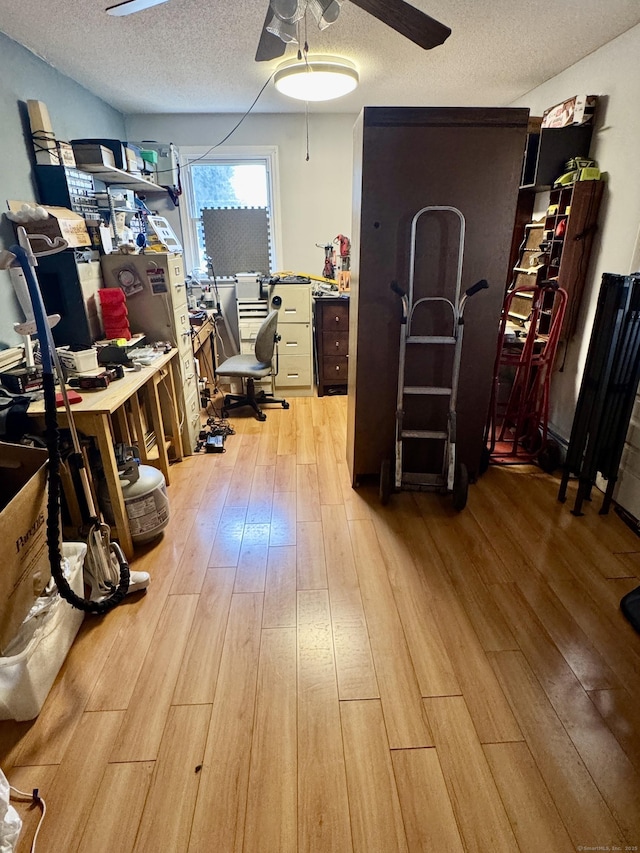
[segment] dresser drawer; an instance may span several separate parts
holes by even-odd
[[[323,359],[323,380],[325,384],[340,383],[346,383],[348,375],[348,358],[345,356],[332,357],[326,356]]]
[[[324,356],[346,356],[348,353],[349,335],[348,331],[324,331],[322,334],[322,350]]]
[[[215,332],[215,325],[212,318],[208,318],[206,322],[201,327],[192,327],[193,334],[192,336],[193,348],[195,352],[202,347],[210,336]]]
[[[346,301],[340,304],[333,303],[323,305],[319,300],[315,310],[320,311],[321,321],[321,327],[323,331],[328,331],[331,329],[336,329],[348,332],[349,326],[349,305]]]

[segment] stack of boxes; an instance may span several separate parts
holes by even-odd
[[[122,338],[126,340],[131,340],[131,333],[128,318],[128,312],[125,293],[119,288],[107,288],[99,291],[103,323],[106,340],[116,340]]]

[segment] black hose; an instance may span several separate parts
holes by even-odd
[[[55,380],[53,373],[44,372],[43,377],[43,384],[45,411],[46,441],[49,458],[48,470],[47,523],[47,542],[49,559],[52,573],[61,597],[76,609],[101,615],[106,613],[122,602],[128,590],[130,577],[129,567],[127,563],[120,563],[120,583],[112,595],[100,601],[87,600],[77,595],[70,586],[62,570],[60,546],[60,526],[59,513],[61,490],[59,432],[57,417]]]

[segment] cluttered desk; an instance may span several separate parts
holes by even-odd
[[[138,447],[141,462],[158,467],[163,473],[166,483],[170,483],[169,462],[181,460],[183,453],[180,431],[180,419],[176,404],[175,379],[177,349],[173,348],[169,352],[159,355],[150,364],[135,371],[126,371],[124,376],[104,389],[84,392],[81,400],[73,404],[73,416],[79,431],[96,439],[101,459],[118,539],[127,557],[133,557],[133,544],[113,446],[119,441]],[[31,404],[28,414],[40,423],[44,417],[44,403],[39,401]],[[59,417],[62,427],[67,425],[66,415],[61,411]]]

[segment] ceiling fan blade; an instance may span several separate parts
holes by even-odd
[[[273,17],[273,12],[270,5],[268,5],[267,12],[261,34],[255,57],[255,61],[259,62],[264,61],[268,61],[284,55],[286,48],[286,44],[278,37],[267,30],[267,26]]]
[[[124,0],[106,8],[106,12],[113,16],[124,16],[167,2],[167,0]]]
[[[451,33],[451,29],[402,0],[350,0],[356,5],[399,33],[425,49],[431,49],[443,43]]]

